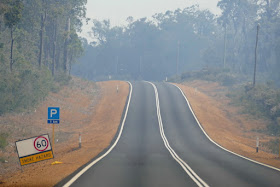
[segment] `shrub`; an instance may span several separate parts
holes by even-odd
[[[247,84],[242,86],[238,89],[233,91],[233,90],[227,95],[232,98],[233,103],[243,106],[245,114],[246,113],[248,113],[257,117],[262,118],[270,119],[272,121],[270,125],[267,126],[267,128],[268,132],[274,135],[276,135],[280,134],[280,120],[279,122],[280,116],[280,90],[276,88],[269,84],[257,85],[256,87],[252,87],[252,84]]]
[[[71,79],[71,76],[60,72],[57,73],[57,75],[56,73],[54,78],[56,82],[60,84],[60,86],[67,85],[68,85]]]
[[[246,80],[245,78],[239,75],[236,75],[232,73],[230,73],[229,69],[201,69],[203,70],[187,72],[183,73],[180,77],[181,80],[177,80],[180,82],[184,81],[197,80],[203,80],[217,82],[221,83],[224,86],[232,86],[237,83],[242,82],[241,79]],[[176,81],[176,79],[172,77],[171,81]]]
[[[0,149],[4,149],[8,144],[8,143],[7,139],[8,135],[7,133],[1,133],[0,136]]]
[[[279,139],[274,139],[276,140],[271,140],[268,142],[263,145],[266,146],[271,152],[275,154],[279,154]]]
[[[12,73],[1,72],[0,77],[0,96],[1,94],[0,103],[0,115],[7,112],[16,111],[20,111],[28,108],[37,104],[41,100],[42,100],[47,96],[49,92],[53,87],[54,84],[53,79],[49,71],[43,69],[42,71],[36,70],[25,69],[25,70],[18,71],[11,74]]]

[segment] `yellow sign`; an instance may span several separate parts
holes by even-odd
[[[38,162],[43,160],[52,159],[53,157],[52,149],[51,151],[47,151],[42,153],[40,153],[33,155],[21,158],[20,157],[20,161],[21,165],[24,165],[33,163]]]

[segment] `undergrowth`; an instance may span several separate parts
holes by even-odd
[[[57,75],[53,78],[50,72],[46,69],[39,70],[33,69],[23,69],[25,70],[16,71],[12,73],[8,72],[3,72],[5,71],[0,72],[0,96],[1,94],[0,103],[0,115],[11,112],[21,112],[26,110],[37,105],[41,101],[51,92],[58,92],[62,86],[67,85],[72,77],[64,74]]]
[[[1,133],[0,136],[0,149],[4,149],[8,144],[7,137],[8,139],[8,134],[6,133]]]

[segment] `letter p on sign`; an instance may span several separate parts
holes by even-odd
[[[55,109],[51,109],[50,112],[50,116],[52,119],[53,115],[57,114],[57,110]]]

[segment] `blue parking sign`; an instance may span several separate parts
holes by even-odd
[[[60,116],[60,111],[59,107],[48,107],[48,123],[51,124],[59,124]]]

